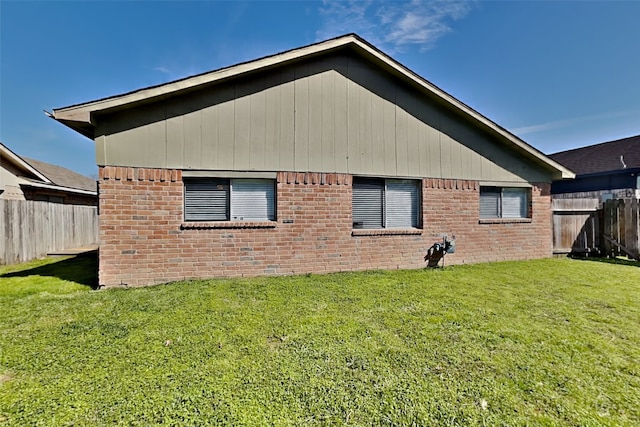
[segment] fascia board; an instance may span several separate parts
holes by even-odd
[[[52,183],[52,181],[33,167],[19,156],[6,147],[4,144],[0,143],[0,152],[16,165],[36,176],[39,179],[47,183]]]
[[[158,97],[166,96],[225,79],[265,68],[271,66],[281,64],[304,57],[327,51],[349,43],[354,40],[353,36],[347,36],[343,38],[334,39],[270,56],[256,60],[240,64],[152,87],[145,88],[132,92],[86,103],[54,109],[52,117],[59,121],[82,121],[86,123],[91,123],[91,114],[126,105],[149,100]]]
[[[71,193],[75,193],[85,195],[97,196],[97,191],[93,191],[77,189],[73,188],[60,186],[51,184],[44,184],[28,181],[19,185],[23,186],[41,188],[67,192]]]

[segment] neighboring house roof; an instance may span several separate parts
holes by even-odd
[[[28,163],[48,178],[53,183],[59,186],[64,187],[96,192],[96,181],[90,178],[68,169],[34,159],[23,157]]]
[[[41,173],[30,165],[22,158],[16,154],[7,147],[4,144],[0,143],[0,156],[5,158],[14,164],[19,168],[23,170],[28,174],[30,174],[37,179],[41,180],[45,182],[51,182],[48,178]]]
[[[91,139],[95,139],[95,128],[94,115],[121,110],[145,103],[181,94],[196,88],[218,83],[224,80],[262,70],[281,66],[307,58],[321,55],[341,49],[350,49],[393,75],[409,83],[426,96],[432,97],[451,108],[491,134],[498,140],[508,145],[535,163],[552,172],[556,178],[571,178],[575,176],[572,171],[551,159],[516,136],[410,70],[355,34],[350,34],[325,41],[247,62],[155,86],[145,88],[128,93],[53,110],[51,117]]]
[[[549,157],[580,175],[617,171],[625,169],[640,168],[640,135],[630,137],[575,149],[560,152],[548,155]]]
[[[90,195],[97,195],[96,181],[90,178],[68,169],[58,166],[37,160],[19,156],[8,148],[4,144],[0,143],[0,154],[15,165],[22,172],[19,176],[25,181],[22,185]]]

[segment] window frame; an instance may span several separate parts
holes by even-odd
[[[277,193],[276,180],[268,178],[229,178],[196,176],[183,178],[183,219],[185,223],[194,223],[205,222],[216,223],[233,222],[237,223],[250,222],[276,222],[277,204],[276,197]],[[263,182],[266,188],[264,205],[258,207],[259,212],[261,207],[267,215],[263,216],[238,217],[235,213],[248,207],[241,207],[240,189],[234,194],[234,187],[239,187],[243,184],[255,183],[259,181]],[[222,203],[217,206],[207,205],[203,209],[209,208],[209,211],[199,215],[192,211],[198,207],[190,204],[189,187],[195,184],[203,186],[218,186],[217,191],[224,191],[224,215],[222,211]],[[213,191],[217,190],[204,188],[201,192]],[[220,197],[217,202],[222,202]],[[202,199],[206,195],[200,195]],[[196,191],[192,186],[192,191]],[[194,203],[199,202],[194,199]],[[225,218],[220,218],[223,214]]]
[[[352,230],[395,230],[418,229],[422,228],[422,181],[418,179],[363,177],[354,176],[352,183],[352,204],[351,208],[352,222]],[[389,221],[402,220],[403,210],[392,212],[389,200],[392,196],[401,200],[406,197],[410,197],[409,213],[406,218],[411,223],[394,225]],[[372,201],[378,202],[381,206],[365,206],[366,210],[356,212],[358,203],[366,203],[367,198],[380,199]],[[367,220],[380,224],[373,226],[366,224]],[[407,189],[407,185],[412,185],[410,191],[402,192]]]
[[[531,219],[532,212],[531,211],[532,196],[530,187],[518,186],[520,187],[509,186],[481,185],[479,192],[479,216],[480,220],[524,220]],[[519,195],[518,200],[524,195],[524,201],[519,203],[520,211],[520,215],[505,214],[505,194],[507,194],[507,200],[509,200],[509,193]],[[487,200],[490,194],[495,195],[497,204],[495,214],[488,214],[487,211],[489,208]],[[483,197],[485,200],[483,204]],[[511,200],[515,200],[513,197]]]

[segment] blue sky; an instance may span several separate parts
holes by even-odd
[[[87,175],[96,175],[93,142],[43,115],[43,111],[98,99],[165,82],[291,49],[354,31],[415,72],[520,137],[545,154],[640,134],[640,2],[541,2],[429,1],[273,2],[153,1],[17,2],[0,0],[0,140],[18,154],[64,166]]]

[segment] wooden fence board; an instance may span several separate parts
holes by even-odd
[[[617,256],[623,254],[631,257],[640,260],[640,222],[638,206],[639,202],[637,198],[630,198],[626,199],[609,200],[604,203],[604,236],[607,243],[605,249],[607,254],[611,256]]]
[[[94,245],[98,243],[98,220],[96,207],[73,205],[67,205],[44,202],[32,201],[0,200],[0,264],[9,264],[26,261],[44,256],[49,253],[76,247]]]
[[[598,199],[567,199],[552,199],[554,253],[586,253],[595,252],[613,256],[626,255],[640,260],[640,201],[636,198],[614,199],[605,201],[601,209]]]
[[[555,254],[576,252],[587,253],[600,250],[600,223],[598,209],[599,199],[552,199],[553,223],[553,249]]]

